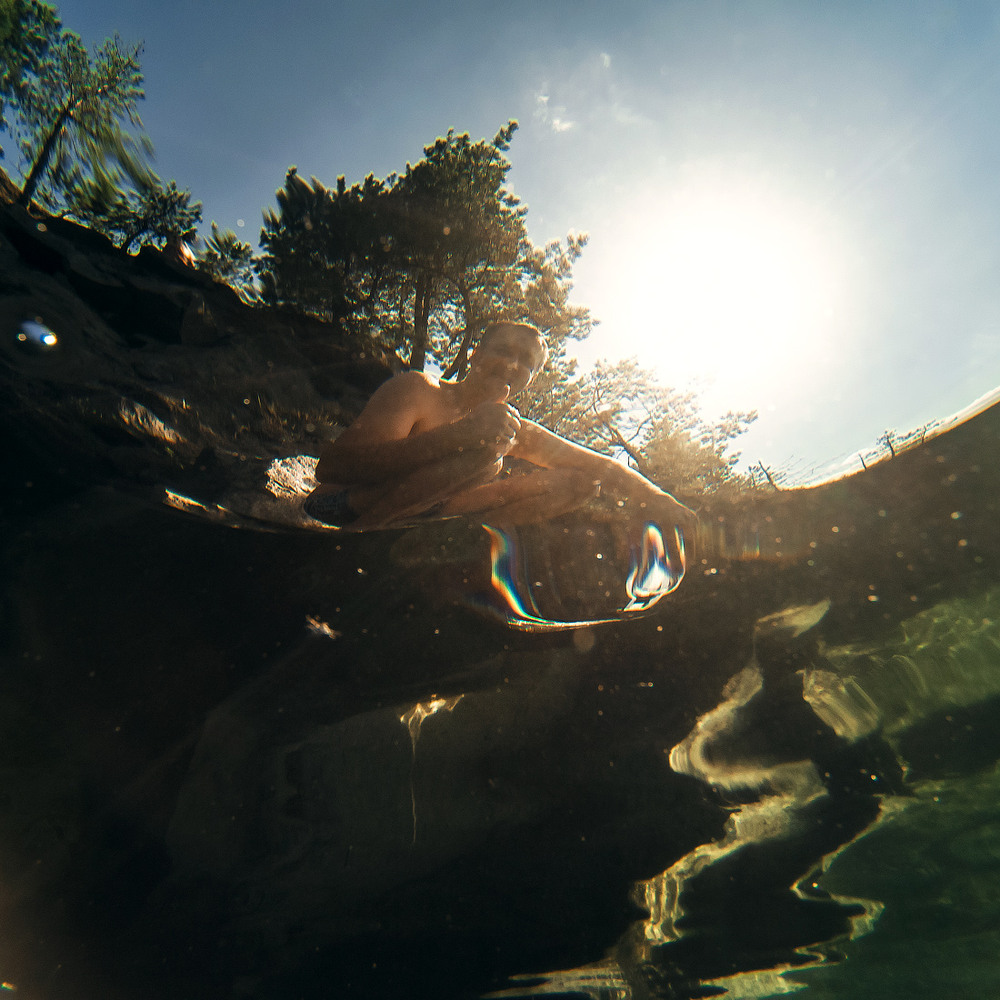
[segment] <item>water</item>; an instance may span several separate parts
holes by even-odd
[[[809,490],[754,493],[733,504],[703,503],[698,538],[679,540],[653,526],[633,548],[603,511],[501,536],[460,521],[363,536],[316,530],[298,510],[317,443],[315,370],[349,403],[380,377],[372,359],[303,360],[310,343],[252,330],[228,345],[126,339],[51,287],[42,319],[4,315],[2,365],[5,435],[0,891],[0,977],[13,995],[34,998],[432,998],[568,996],[623,1000],[717,996],[907,997],[988,996],[998,993],[998,708],[1000,704],[1000,538],[996,526],[999,413],[995,406],[857,477]]]

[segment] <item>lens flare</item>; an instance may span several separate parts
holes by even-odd
[[[59,343],[57,335],[43,323],[39,317],[32,320],[25,320],[19,325],[16,335],[16,341],[22,348],[39,353],[48,352],[55,348]]]
[[[651,607],[663,597],[674,591],[680,584],[686,572],[686,556],[683,536],[679,528],[674,528],[678,552],[679,572],[675,573],[667,554],[662,534],[658,525],[650,522],[645,527],[638,553],[633,553],[632,565],[625,584],[626,593],[629,599],[628,604],[623,608],[624,612],[642,611]]]
[[[677,552],[676,562],[671,559],[658,524],[646,523],[639,545],[631,547],[628,571],[619,570],[620,590],[609,585],[604,577],[615,572],[613,560],[598,552],[594,558],[601,571],[592,578],[581,572],[579,564],[564,564],[547,553],[536,553],[538,563],[547,565],[548,592],[555,606],[564,606],[570,596],[588,606],[606,608],[611,604],[613,612],[600,617],[555,618],[549,609],[540,608],[533,590],[542,586],[542,581],[533,581],[527,572],[525,547],[514,532],[483,524],[490,540],[491,580],[495,600],[481,603],[499,613],[510,627],[523,631],[540,632],[575,629],[618,621],[625,617],[648,611],[663,597],[677,589],[685,575],[686,561],[683,536],[678,528],[673,529]],[[560,592],[568,594],[566,600],[560,599]]]

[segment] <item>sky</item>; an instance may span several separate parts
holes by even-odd
[[[699,390],[705,414],[755,409],[760,417],[738,444],[745,464],[786,471],[793,481],[856,468],[886,429],[903,432],[948,416],[1000,385],[1000,7],[988,2],[820,0],[614,0],[488,0],[344,3],[337,0],[206,2],[190,0],[68,0],[57,5],[63,22],[91,45],[116,32],[127,42],[142,41],[146,97],[140,113],[156,149],[155,169],[203,202],[204,217],[256,244],[263,215],[291,164],[329,184],[400,171],[449,127],[488,140],[511,117],[521,123],[510,150],[510,186],[528,207],[527,225],[536,245],[572,232],[588,232],[590,242],[575,269],[573,302],[589,307],[600,324],[576,352],[581,363],[635,356],[665,384]]]

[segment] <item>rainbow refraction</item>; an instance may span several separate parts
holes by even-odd
[[[676,526],[674,532],[678,552],[676,564],[670,558],[659,525],[648,523],[644,526],[639,545],[632,547],[629,568],[623,583],[622,601],[614,616],[571,620],[557,620],[549,617],[540,610],[522,568],[516,541],[512,533],[486,524],[482,525],[490,540],[491,578],[493,590],[500,600],[500,612],[511,627],[524,631],[548,631],[578,628],[621,620],[624,616],[647,611],[663,597],[677,589],[685,575],[686,563],[683,535]]]
[[[662,533],[656,523],[647,523],[644,529],[638,554],[633,553],[633,559],[625,585],[629,601],[622,611],[629,612],[647,609],[677,588],[684,577],[686,566],[684,539],[678,527],[674,528],[678,551],[679,571],[675,572],[667,555]]]

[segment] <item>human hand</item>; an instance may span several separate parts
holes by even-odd
[[[512,447],[521,425],[517,411],[507,403],[490,401],[479,405],[463,421],[471,446],[483,446],[495,451],[498,457],[506,455]]]
[[[635,527],[629,534],[640,535],[646,524],[653,524],[657,526],[669,546],[677,530],[689,556],[693,553],[698,518],[694,512],[667,493],[658,490],[640,498],[634,497],[624,506],[629,523]]]

